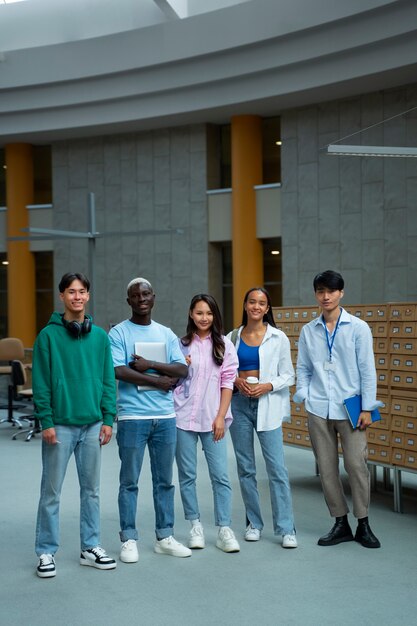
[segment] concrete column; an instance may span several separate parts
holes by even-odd
[[[7,241],[8,274],[8,336],[21,338],[25,347],[32,347],[36,334],[36,298],[35,275],[35,262],[33,253],[29,250],[29,242],[23,241]],[[34,199],[34,184],[32,146],[25,144],[10,144],[5,147],[6,178],[7,228],[7,237],[20,236],[24,234],[21,229],[29,227],[29,216],[26,206],[32,204]]]
[[[234,325],[237,326],[241,321],[243,297],[247,290],[253,286],[263,285],[263,254],[262,243],[256,236],[256,197],[254,186],[262,183],[262,135],[261,118],[249,115],[232,117],[231,124],[232,195],[232,251],[233,273],[233,309]]]

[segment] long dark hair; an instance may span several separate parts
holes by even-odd
[[[274,327],[277,327],[273,317],[272,308],[272,304],[270,295],[268,291],[263,287],[256,286],[252,288],[247,291],[244,297],[243,305],[242,322],[242,326],[246,326],[248,321],[248,317],[245,308],[245,304],[247,303],[250,293],[254,291],[260,291],[266,296],[268,305],[268,310],[263,317],[263,322],[269,324]]]
[[[192,298],[189,309],[189,312],[193,311],[198,302],[203,301],[208,305],[213,315],[213,322],[211,327],[212,347],[212,356],[215,363],[220,366],[223,362],[225,349],[225,345],[223,337],[223,324],[219,308],[215,299],[210,294],[197,294]],[[188,314],[188,321],[186,331],[186,335],[180,340],[184,346],[189,346],[193,340],[194,336],[198,330],[193,319]]]

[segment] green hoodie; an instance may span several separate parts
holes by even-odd
[[[108,337],[104,330],[94,325],[90,333],[81,335],[78,339],[71,335],[62,323],[62,316],[54,311],[47,325],[39,334],[35,342],[33,356],[32,382],[36,416],[40,419],[43,431],[57,424],[75,426],[80,426],[102,421],[104,425],[112,426],[116,411],[116,385],[113,365]]]

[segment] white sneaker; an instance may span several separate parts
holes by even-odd
[[[220,527],[216,543],[216,546],[223,551],[227,553],[240,552],[240,547],[238,541],[237,541],[233,532],[229,527]]]
[[[254,542],[255,541],[259,541],[261,537],[261,531],[258,529],[252,526],[252,524],[249,524],[246,529],[244,537],[246,541],[250,541]]]
[[[205,548],[205,543],[204,532],[203,527],[201,523],[197,523],[192,526],[189,534],[188,547],[191,549],[201,549]]]
[[[282,536],[282,547],[285,548],[296,548],[298,547],[298,543],[295,534],[287,534]]]
[[[37,567],[37,571],[36,572],[39,577],[43,578],[54,577],[56,574],[56,570],[54,558],[53,554],[42,554],[39,558],[39,563]]]
[[[157,540],[154,547],[154,551],[159,554],[165,554],[173,556],[182,558],[191,556],[192,554],[191,550],[182,544],[175,540],[174,536],[170,536],[161,540]]]
[[[136,540],[132,539],[125,541],[122,545],[120,553],[120,561],[127,563],[136,563],[139,559],[139,554]]]

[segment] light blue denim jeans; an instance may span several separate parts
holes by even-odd
[[[175,418],[124,420],[118,422],[117,433],[117,441],[119,448],[119,456],[121,461],[119,495],[118,499],[120,523],[120,537],[122,542],[132,539],[137,540],[139,535],[136,526],[137,503],[138,495],[138,483],[144,456],[146,444],[149,450],[153,487],[153,495],[155,515],[155,532],[158,540],[173,535],[174,519],[174,486],[172,482],[176,442],[176,423]]]
[[[43,466],[40,497],[37,519],[35,551],[38,556],[42,554],[55,554],[59,546],[59,510],[62,487],[70,457],[74,452],[80,488],[80,535],[81,551],[100,545],[100,505],[99,494],[100,480],[101,450],[99,438],[102,422],[97,422],[91,425],[79,426],[71,426],[55,425],[57,439],[60,443],[53,445],[42,442],[42,462]]]
[[[231,424],[230,431],[236,457],[238,474],[243,501],[246,509],[247,523],[251,523],[255,528],[262,530],[264,524],[261,513],[259,494],[257,486],[254,444],[254,431],[257,434],[266,466],[269,483],[274,533],[283,535],[295,533],[290,486],[288,473],[284,458],[282,427],[268,431],[256,431],[257,422],[258,400],[235,393],[232,398],[233,423]]]
[[[216,526],[231,526],[231,516],[232,492],[228,477],[227,456],[227,443],[225,438],[217,442],[214,441],[212,432],[201,432],[187,431],[177,428],[177,447],[176,456],[181,496],[186,520],[200,519],[196,488],[197,468],[197,443],[200,438],[207,463],[212,487],[214,503],[214,517]]]

